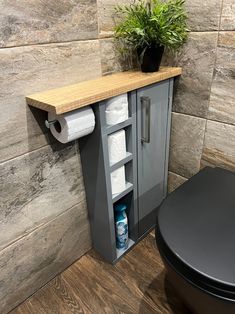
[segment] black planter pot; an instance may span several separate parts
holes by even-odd
[[[144,53],[143,50],[139,50],[137,51],[139,58],[142,72],[155,72],[159,70],[163,54],[164,50],[164,46],[163,46],[156,45],[152,46],[145,48]]]

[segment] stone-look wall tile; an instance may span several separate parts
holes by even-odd
[[[187,179],[179,175],[172,172],[169,172],[168,175],[168,193],[171,193],[172,192],[185,182],[187,181]]]
[[[75,42],[64,44],[51,44],[40,46],[31,46],[25,47],[0,49],[0,66],[1,70],[0,75],[0,101],[1,105],[0,126],[1,139],[0,142],[0,161],[6,160],[25,153],[48,143],[48,138],[42,133],[46,132],[44,124],[46,114],[39,110],[30,109],[25,102],[25,95],[82,81],[97,77],[101,75],[100,53],[99,40],[93,41]]]
[[[215,56],[217,41],[217,32],[200,32],[198,33],[190,33],[188,41],[184,46],[181,52],[174,59],[166,54],[163,60],[163,64],[181,66],[183,67],[183,74],[176,82],[174,90],[175,94],[173,106],[174,111],[204,118],[207,116],[213,72],[216,54]]]
[[[137,67],[137,63],[134,59],[134,58],[122,56],[118,50],[118,48],[114,39],[112,38],[109,38],[105,39],[101,39],[100,41],[101,57],[101,63],[102,73],[105,74],[110,74],[114,72],[124,71],[127,70]]]
[[[230,125],[208,120],[206,129],[204,145],[202,157],[202,165],[213,165],[229,169],[235,171],[235,126]]]
[[[115,13],[115,7],[116,5],[120,5],[129,4],[133,2],[133,0],[97,0],[98,12],[98,16],[99,34],[100,38],[108,37],[112,37],[113,35],[113,29],[117,20],[117,17]]]
[[[203,4],[201,0],[186,0],[185,7],[188,14],[188,22],[189,28],[193,31],[203,31],[218,30],[219,24],[221,5],[222,0],[209,0]],[[111,37],[113,34],[113,28],[117,19],[114,8],[118,3],[119,5],[126,4],[131,4],[134,0],[98,0],[98,13],[99,29],[99,33],[101,37]]]
[[[234,0],[223,0],[223,4],[221,16],[221,22],[220,29],[223,30],[235,30],[235,4]]]
[[[235,124],[235,94],[234,90],[235,84],[235,32],[221,32],[219,35],[218,47],[217,52],[217,59],[212,86],[209,110],[208,114],[208,118],[214,120],[221,121],[226,123]]]
[[[203,31],[218,30],[219,26],[220,13],[222,0],[209,0],[205,1],[197,0],[186,0],[185,5],[186,11],[188,14],[188,25],[190,30],[193,31]]]
[[[90,249],[91,245],[89,224],[87,219],[86,204],[82,202],[36,230],[7,248],[0,252],[0,266],[1,270],[0,275],[0,311],[2,314],[6,313],[17,305],[37,290],[56,275],[70,265]]]
[[[38,226],[50,220],[64,211],[85,199],[85,195],[80,160],[74,145],[66,145],[59,145],[48,146],[0,164],[0,228],[0,249],[2,249],[14,241],[18,238],[22,237]]]
[[[59,42],[92,39],[97,38],[98,32],[97,7],[95,0],[52,0],[48,1],[42,0],[23,0],[19,1],[9,0],[0,2],[0,47],[18,46],[38,43]]]
[[[203,141],[205,129],[206,120],[201,118],[175,113],[172,113],[172,118],[171,139],[170,146],[170,155],[169,170],[186,178],[190,178],[190,177],[198,172],[200,168],[200,162],[203,145]]]

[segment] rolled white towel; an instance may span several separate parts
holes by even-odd
[[[126,157],[126,143],[125,130],[120,130],[108,136],[108,142],[109,158],[110,164],[114,164],[123,159]]]
[[[106,123],[109,125],[113,125],[124,121],[128,119],[128,97],[126,93],[109,99],[106,103],[106,108],[105,112],[106,116]]]

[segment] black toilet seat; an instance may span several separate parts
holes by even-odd
[[[229,171],[218,168],[211,168],[207,167],[168,196],[159,209],[156,231],[156,239],[161,254],[170,265],[180,275],[202,290],[206,292],[221,298],[228,299],[235,302],[235,174]]]
[[[158,246],[161,254],[170,266],[181,276],[187,281],[205,292],[217,297],[229,300],[235,302],[235,288],[232,286],[224,285],[219,283],[214,280],[211,280],[195,271],[193,268],[191,268],[185,264],[176,256],[169,249],[162,238],[157,226],[156,237]]]

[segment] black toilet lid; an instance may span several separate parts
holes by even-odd
[[[160,235],[167,247],[181,263],[198,275],[210,282],[210,285],[217,286],[224,290],[235,291],[235,186],[235,173],[218,168],[212,168],[206,167],[196,175],[168,196],[160,208],[158,215],[158,226]]]

